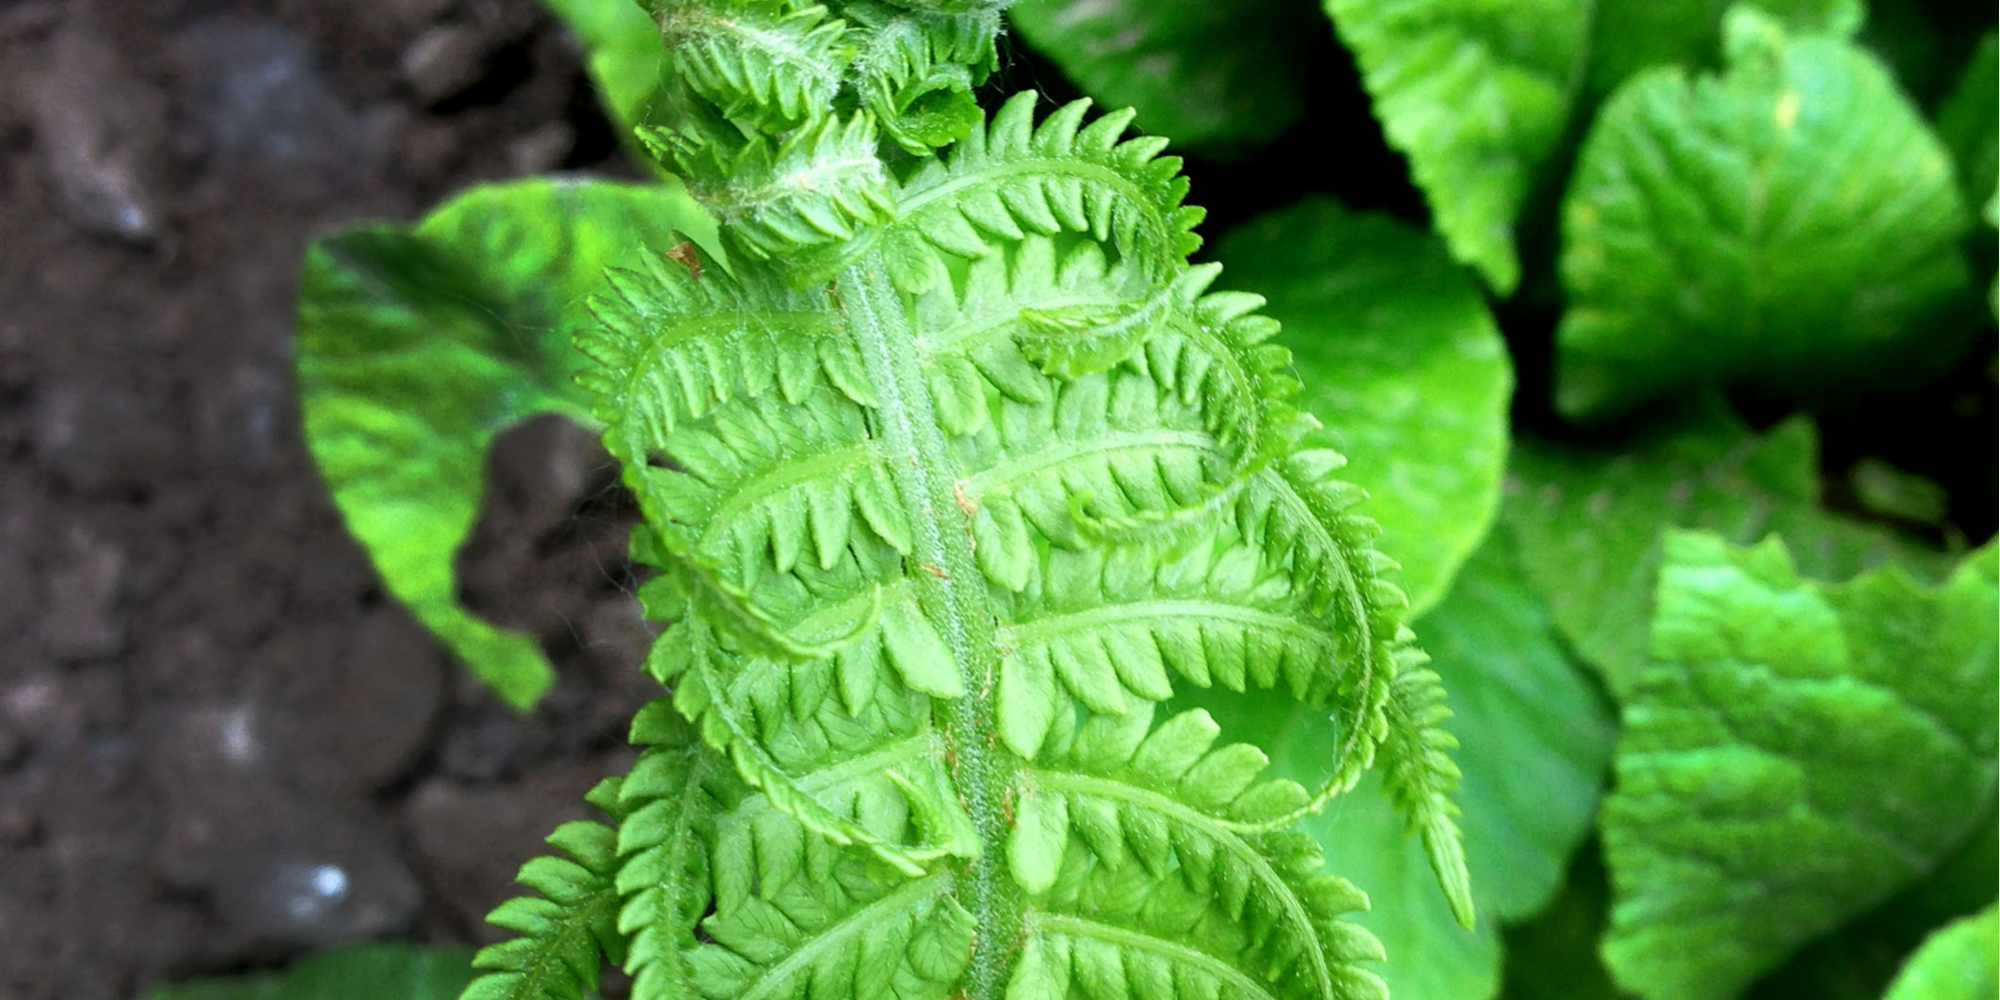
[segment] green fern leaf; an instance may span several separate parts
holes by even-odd
[[[1035,126],[1033,94],[1021,94],[1006,102],[986,129],[973,129],[945,160],[924,162],[902,186],[899,215],[883,235],[884,256],[898,287],[913,294],[928,290],[938,278],[938,264],[948,257],[980,258],[1025,234],[1087,233],[1099,241],[1113,241],[1124,253],[1137,254],[1156,273],[1170,271],[1201,245],[1193,230],[1205,213],[1181,203],[1188,189],[1177,157],[1160,157],[1165,141],[1149,137],[1119,140],[1133,113],[1118,111],[1084,127],[1089,101],[1072,102]]]
[[[1295,823],[1348,789],[1379,754],[1455,899],[1465,898],[1435,686],[1401,621],[1406,604],[1337,454],[1305,444],[1319,424],[1292,403],[1299,389],[1258,296],[1212,290],[1220,268],[1188,264],[1200,211],[1182,205],[1187,185],[1157,139],[1124,139],[1129,112],[1088,120],[1081,102],[1035,124],[1031,97],[1015,97],[989,122],[962,114],[964,95],[992,69],[997,2],[655,2],[666,32],[716,29],[668,60],[674,124],[645,134],[717,217],[729,261],[705,262],[674,245],[609,278],[578,346],[590,360],[581,378],[644,518],[632,554],[659,571],[639,595],[650,617],[667,624],[644,668],[671,692],[639,716],[633,738],[648,749],[618,790],[614,861],[598,854],[533,887],[583,904],[622,941],[637,1000],[823,998],[1370,1000],[1385,996],[1378,943],[1347,916],[1368,905]],[[1335,721],[1320,788],[1263,779],[1263,752],[1224,736],[1207,712],[1157,710],[1180,693],[1205,688],[1257,692]],[[506,971],[547,955],[592,957],[552,946],[552,927],[523,919]],[[565,927],[584,927],[584,909],[523,905]],[[815,44],[835,86],[788,61]]]
[[[799,6],[766,0],[721,5],[683,0],[649,0],[642,4],[657,20],[676,75],[699,95],[714,102],[724,116],[770,132],[781,132],[818,117],[821,108],[830,103],[855,52],[846,40],[846,25],[821,6]]]
[[[603,962],[623,960],[625,944],[617,929],[620,898],[615,880],[618,869],[618,833],[611,827],[595,821],[575,821],[556,828],[547,841],[561,852],[532,859],[521,870],[517,881],[538,895],[518,897],[499,906],[487,920],[520,936],[483,948],[473,959],[474,966],[488,971],[466,988],[461,1000],[537,1000],[578,997],[596,987]],[[600,784],[587,798],[616,815],[619,782],[614,779]]]

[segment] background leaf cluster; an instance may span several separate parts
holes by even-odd
[[[1346,454],[1419,615],[1415,627],[1447,685],[1463,775],[1462,821],[1481,925],[1463,931],[1433,888],[1422,850],[1377,795],[1352,795],[1312,823],[1333,867],[1370,892],[1398,1000],[1492,998],[1989,997],[1993,994],[1995,608],[1992,535],[1994,446],[1950,432],[1992,421],[1996,74],[1992,10],[1937,0],[1777,0],[1731,7],[1702,0],[1038,0],[1011,9],[1012,55],[1001,85],[1136,107],[1138,124],[1184,150],[1225,284],[1266,295],[1330,444]],[[450,562],[476,511],[485,445],[505,426],[540,412],[585,419],[567,345],[592,276],[673,230],[713,233],[677,184],[567,180],[496,185],[461,197],[415,227],[374,226],[324,239],[307,259],[299,366],[308,435],[337,500],[394,591],[506,699],[532,705],[550,676],[532,637],[497,631],[457,604]],[[549,0],[584,44],[611,117],[638,126],[658,107],[659,40],[638,6],[609,0]],[[1248,696],[1203,706],[1273,733],[1273,763],[1311,785],[1332,728]]]

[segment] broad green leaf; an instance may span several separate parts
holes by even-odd
[[[1140,129],[1173,139],[1178,147],[1230,150],[1269,141],[1303,115],[1304,53],[1316,20],[1308,0],[1024,0],[1008,9],[1015,29],[1030,45],[1056,63],[1082,90],[1107,107],[1134,107]]]
[[[1395,1000],[1482,1000],[1498,990],[1500,967],[1497,922],[1521,919],[1545,906],[1562,881],[1571,854],[1588,831],[1609,761],[1614,733],[1610,712],[1595,687],[1560,648],[1544,606],[1519,576],[1506,538],[1495,535],[1471,557],[1446,598],[1415,625],[1446,687],[1453,716],[1445,725],[1459,740],[1461,829],[1480,919],[1476,932],[1460,928],[1441,894],[1424,851],[1377,789],[1372,771],[1359,788],[1304,824],[1328,853],[1329,865],[1370,893],[1377,905],[1357,919],[1381,938],[1389,956],[1383,971]],[[1227,732],[1269,734],[1275,772],[1311,786],[1321,779],[1335,730],[1331,722],[1264,698],[1237,698],[1204,693]]]
[[[1619,983],[1649,1000],[1726,1000],[1797,948],[1929,874],[1990,811],[1995,778],[1996,620],[2000,607],[1991,546],[1969,559],[1946,583],[1927,591],[1894,567],[1833,586],[1802,579],[1780,541],[1737,550],[1714,534],[1674,532],[1667,541],[1652,632],[1652,660],[1626,700],[1616,760],[1617,788],[1605,803],[1602,825],[1615,902],[1604,955]]]
[[[1414,181],[1425,193],[1437,228],[1458,260],[1476,267],[1494,289],[1504,295],[1512,292],[1521,275],[1513,231],[1537,172],[1560,146],[1587,42],[1591,5],[1573,0],[1521,0],[1501,5],[1485,0],[1323,0],[1343,40],[1355,55],[1388,142],[1408,156]]]
[[[397,943],[377,943],[347,947],[304,958],[283,971],[191,982],[148,993],[146,1000],[402,1000],[454,1000],[474,977],[470,951],[456,948],[436,948]]]
[[[539,180],[479,189],[447,204],[415,227],[370,224],[320,240],[308,249],[302,282],[298,340],[298,374],[307,442],[349,527],[373,560],[385,586],[507,701],[522,708],[533,704],[551,681],[551,669],[533,637],[492,627],[458,604],[452,560],[477,515],[484,484],[485,450],[497,432],[528,417],[551,412],[587,421],[582,393],[571,381],[582,357],[570,346],[570,330],[583,315],[582,299],[608,265],[627,262],[641,246],[669,247],[671,230],[700,231],[704,217],[686,197],[669,189],[594,182]]]
[[[1571,300],[1557,335],[1557,406],[1569,416],[1602,416],[1669,393],[1709,384],[1745,387],[1784,401],[1914,380],[1952,358],[1959,344],[1942,342],[1924,321],[1950,304],[1969,284],[1960,241],[1972,220],[1958,195],[1948,154],[1880,64],[1848,41],[1826,36],[1787,37],[1776,20],[1740,7],[1727,24],[1728,71],[1694,80],[1679,67],[1648,70],[1623,85],[1598,116],[1565,199],[1561,272]]]
[[[2000,920],[1996,920],[1996,909],[1990,906],[1982,912],[1956,921],[1935,932],[1915,955],[1891,986],[1884,1000],[1988,1000],[2000,992]]]
[[[1267,296],[1269,313],[1285,326],[1280,342],[1291,349],[1306,388],[1300,403],[1327,424],[1333,445],[1351,460],[1341,475],[1370,491],[1365,511],[1384,528],[1377,546],[1403,564],[1400,579],[1418,613],[1436,602],[1494,521],[1507,445],[1507,413],[1513,374],[1500,334],[1477,288],[1435,239],[1387,217],[1351,214],[1329,199],[1315,198],[1255,220],[1223,237],[1216,251],[1231,284]]]
[[[1829,515],[1819,506],[1817,433],[1806,418],[1794,418],[1757,437],[1718,407],[1703,407],[1607,448],[1564,447],[1527,437],[1517,441],[1501,521],[1516,542],[1525,577],[1548,599],[1558,630],[1585,661],[1596,667],[1614,695],[1626,694],[1645,661],[1663,530],[1673,527],[1701,528],[1745,544],[1775,533],[1786,538],[1805,573],[1821,579],[1839,580],[1894,559],[1910,569],[1935,577],[1945,568],[1945,556],[1881,529]]]
[[[1968,204],[1979,204],[1989,197],[2000,178],[2000,47],[1996,47],[1996,36],[1990,32],[1983,37],[1956,85],[1938,108],[1936,119],[1937,129],[1958,167],[1961,189]]]
[[[1657,66],[1679,65],[1691,69],[1715,64],[1720,54],[1721,27],[1728,0],[1597,0],[1589,76],[1592,95],[1605,95],[1637,72]],[[1854,34],[1867,12],[1860,0],[1763,0],[1756,6],[1794,31],[1844,36]]]

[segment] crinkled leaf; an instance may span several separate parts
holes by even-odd
[[[1548,598],[1558,629],[1584,659],[1597,668],[1614,694],[1626,693],[1644,662],[1663,528],[1702,528],[1744,544],[1774,533],[1787,539],[1806,574],[1837,580],[1894,559],[1913,570],[1935,576],[1945,565],[1945,556],[1882,529],[1829,515],[1819,507],[1816,431],[1804,417],[1785,422],[1760,438],[1715,406],[1652,427],[1615,448],[1562,447],[1528,437],[1517,441],[1502,522],[1515,538],[1525,577]]]
[[[672,229],[699,230],[702,216],[688,199],[667,189],[592,182],[538,180],[481,189],[445,205],[415,227],[370,224],[317,241],[307,252],[301,290],[298,373],[307,442],[351,530],[368,552],[388,589],[503,697],[517,706],[531,705],[550,682],[551,670],[533,637],[492,627],[458,604],[452,559],[476,517],[484,482],[485,450],[496,433],[513,423],[546,412],[587,420],[583,396],[571,381],[582,359],[569,343],[569,329],[583,314],[583,298],[605,269],[645,245],[668,246]]]
[[[2000,993],[2000,922],[1996,922],[1996,909],[1990,906],[1984,911],[1951,923],[1931,935],[1891,986],[1884,1000],[1986,1000]]]
[[[1483,920],[1471,933],[1457,924],[1417,839],[1404,836],[1405,822],[1378,792],[1376,774],[1364,776],[1362,786],[1304,824],[1328,853],[1329,864],[1370,893],[1377,905],[1356,918],[1382,940],[1389,957],[1383,971],[1395,1000],[1477,1000],[1495,995],[1501,970],[1497,922],[1523,918],[1545,905],[1562,881],[1569,857],[1590,827],[1614,738],[1610,713],[1594,686],[1561,649],[1541,601],[1519,577],[1505,538],[1497,535],[1471,557],[1447,597],[1416,624],[1446,686],[1452,717],[1445,725],[1459,740],[1461,824],[1472,886]],[[1227,732],[1277,734],[1270,749],[1276,773],[1310,785],[1322,777],[1328,747],[1337,737],[1332,723],[1267,699],[1235,699],[1208,693]]]
[[[1140,127],[1186,146],[1226,149],[1266,142],[1303,115],[1304,47],[1316,27],[1309,6],[1288,0],[1024,0],[1009,9],[1018,34],[1063,69],[1081,89],[1107,107],[1133,106]]]
[[[1676,532],[1668,536],[1652,633],[1652,660],[1627,699],[1616,761],[1617,784],[1601,820],[1615,901],[1604,955],[1620,983],[1649,1000],[1715,1000],[1731,997],[1793,950],[1927,875],[1990,810],[1995,777],[1996,615],[2000,615],[1993,548],[1980,551],[1945,583],[1927,591],[1893,567],[1833,586],[1805,581],[1778,540],[1739,550],[1712,534]]]
[[[469,951],[456,948],[436,948],[397,943],[375,943],[348,947],[304,958],[284,971],[196,981],[160,989],[147,995],[146,1000],[355,1000],[359,998],[382,998],[386,1000],[454,1000],[474,975]]]
[[[1300,404],[1325,422],[1332,445],[1351,460],[1342,475],[1370,491],[1367,513],[1384,528],[1378,545],[1402,564],[1400,580],[1417,614],[1437,601],[1493,521],[1507,446],[1507,413],[1513,374],[1500,334],[1478,290],[1435,239],[1387,217],[1350,214],[1329,199],[1315,198],[1256,220],[1224,237],[1216,251],[1232,284],[1266,295],[1270,314],[1284,324],[1280,342],[1292,350],[1305,387]]]
[[[1791,401],[1915,379],[1952,358],[1957,345],[1925,323],[1966,288],[1970,276],[1959,243],[1971,220],[1958,194],[1949,156],[1881,65],[1850,42],[1827,36],[1787,38],[1776,20],[1740,7],[1728,21],[1728,72],[1695,80],[1679,67],[1646,71],[1619,88],[1594,124],[1564,203],[1562,277],[1571,299],[1558,333],[1557,408],[1573,416],[1602,416],[1689,387],[1720,383]]]
[[[1712,65],[1719,60],[1722,16],[1727,8],[1718,0],[1598,0],[1590,54],[1589,87],[1594,96],[1606,94],[1637,72],[1657,66],[1677,65],[1689,68]],[[1757,7],[1799,33],[1853,34],[1867,12],[1860,0],[1761,0]]]
[[[1478,268],[1490,285],[1503,294],[1512,292],[1521,275],[1513,231],[1538,169],[1557,151],[1569,113],[1577,71],[1587,45],[1589,5],[1567,0],[1525,0],[1502,7],[1477,0],[1323,0],[1342,37],[1358,61],[1388,142],[1409,157],[1413,179],[1426,194],[1436,226],[1458,259]]]

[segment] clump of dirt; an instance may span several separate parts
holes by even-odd
[[[625,529],[609,463],[586,434],[551,420],[519,428],[496,449],[492,500],[462,560],[467,598],[497,621],[543,634],[562,675],[546,705],[524,718],[496,703],[380,590],[367,560],[346,535],[301,442],[290,368],[298,261],[309,238],[363,218],[411,219],[451,192],[477,182],[558,169],[624,172],[569,37],[531,0],[20,0],[0,10],[0,403],[0,1000],[124,1000],[173,977],[241,968],[335,942],[390,934],[464,943],[486,939],[480,920],[555,823],[583,813],[582,792],[629,759],[621,727],[656,690],[633,669],[652,633],[630,603]]]

